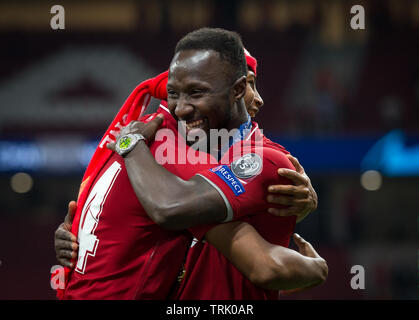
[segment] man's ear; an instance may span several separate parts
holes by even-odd
[[[232,88],[233,90],[233,97],[235,101],[237,101],[244,97],[245,93],[246,93],[247,83],[247,78],[246,76],[242,76],[234,83]]]

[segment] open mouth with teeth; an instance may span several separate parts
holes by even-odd
[[[205,119],[201,119],[192,121],[187,121],[186,124],[186,133],[187,135],[195,130],[199,129],[204,130],[205,127],[207,127],[208,121],[208,119],[207,118],[203,118]]]

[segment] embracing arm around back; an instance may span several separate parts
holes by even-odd
[[[162,227],[174,230],[180,230],[189,228],[194,226],[224,221],[227,215],[227,209],[224,200],[214,187],[199,176],[194,176],[190,180],[186,181],[178,177],[165,169],[157,163],[144,142],[140,142],[125,158],[125,162],[129,178],[137,197],[152,220]],[[138,165],[139,162],[144,165]]]
[[[245,222],[232,222],[218,225],[206,233],[206,240],[210,243],[219,251],[245,276],[254,284],[266,289],[277,290],[285,290],[299,288],[307,288],[320,284],[325,281],[328,273],[328,268],[325,260],[319,256],[310,243],[306,241],[298,235],[294,233],[294,241],[299,248],[299,252],[294,250],[267,242],[251,225]]]
[[[144,141],[139,141],[135,148],[125,156],[124,160],[129,179],[136,195],[149,217],[157,224],[164,228],[174,230],[183,230],[194,226],[220,222],[224,221],[227,216],[227,207],[222,197],[214,187],[197,175],[186,181],[178,177],[158,164]],[[159,115],[148,123],[133,121],[121,130],[120,136],[129,133],[141,133],[148,141],[153,138],[158,128],[163,123],[163,117]],[[115,143],[109,143],[106,147],[115,152]]]
[[[227,205],[224,198],[210,183],[200,176],[195,176],[187,181],[180,178],[165,169],[157,163],[144,141],[140,141],[137,145],[124,159],[130,181],[137,196],[150,218],[164,228],[176,230],[186,229],[195,226],[225,221],[227,215]],[[298,237],[294,237],[301,253],[268,242],[249,224],[242,222],[219,224],[206,233],[207,241],[213,245],[243,273],[253,283],[266,289],[290,289],[313,286],[324,281],[327,275],[327,264],[315,251],[311,245]],[[141,127],[141,132],[148,140],[148,128],[153,134],[159,125],[158,118],[147,124],[138,123],[132,124]],[[108,148],[114,151],[114,145],[109,144]],[[306,244],[308,244],[308,250],[302,251]]]
[[[294,233],[294,241],[299,248],[299,252],[284,247],[271,244],[261,237],[259,233],[248,223],[237,221],[218,225],[210,229],[205,236],[206,240],[228,259],[238,270],[254,284],[266,289],[284,290],[306,288],[312,287],[325,281],[328,273],[328,268],[325,260],[319,256],[309,242]],[[75,237],[71,232],[72,219],[75,209],[75,201],[69,203],[69,209],[64,223],[60,225],[55,234],[55,248],[58,261],[63,265],[73,269],[77,255],[78,244]]]

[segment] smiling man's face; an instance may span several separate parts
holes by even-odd
[[[185,50],[177,53],[174,57],[170,66],[167,86],[168,98],[168,106],[170,110],[174,110],[178,120],[186,122],[186,131],[187,135],[194,136],[197,130],[201,129],[209,136],[210,129],[220,129],[224,128],[229,129],[229,124],[232,116],[233,96],[231,89],[235,79],[232,79],[232,69],[228,62],[221,59],[218,52],[211,50]]]

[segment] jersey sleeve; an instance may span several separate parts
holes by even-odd
[[[267,202],[268,186],[275,184],[293,184],[290,180],[278,175],[277,170],[281,168],[295,169],[283,152],[270,148],[263,148],[263,152],[257,151],[247,154],[233,161],[229,164],[221,165],[202,171],[197,174],[207,181],[208,183],[216,189],[224,200],[227,210],[227,217],[224,222],[239,220],[246,216],[265,213],[269,207],[283,208],[284,206],[271,204]],[[212,224],[189,229],[192,234],[199,239],[216,224]]]

